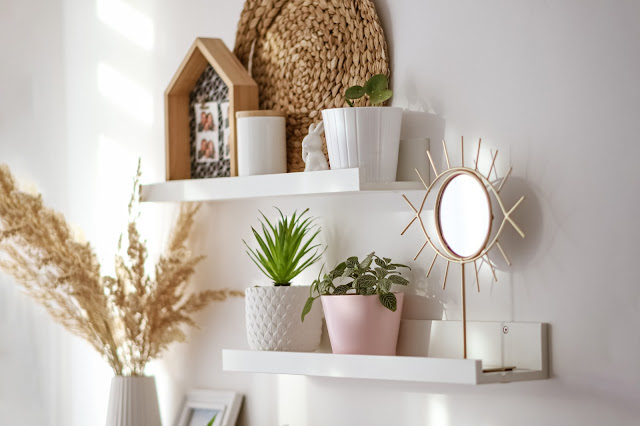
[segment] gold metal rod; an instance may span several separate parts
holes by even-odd
[[[497,193],[501,193],[500,192],[504,184],[511,173],[512,171],[512,167],[510,167],[507,173],[500,184],[497,190]]]
[[[418,212],[417,210],[408,199],[404,194],[402,196],[404,199],[409,205],[416,215],[418,214]]]
[[[490,262],[487,255],[486,257],[485,255],[485,261],[489,266],[491,270],[495,281],[497,282],[498,280],[495,272],[495,268],[493,266]]]
[[[464,264],[461,264],[461,284],[462,306],[462,312],[463,334],[463,355],[464,359],[467,359],[467,341],[466,318],[466,303],[465,280],[465,269]]]
[[[426,276],[429,277],[433,267],[435,263],[438,256],[438,255],[436,252],[432,261]]]
[[[415,170],[418,176],[423,184],[426,190],[427,188],[428,190],[428,186],[425,182],[423,178],[417,168]]]
[[[479,138],[478,148],[477,153],[476,161],[475,170],[478,171],[479,155],[480,155],[481,145],[481,138]]]
[[[432,168],[434,172],[436,179],[439,175],[437,171],[431,156],[430,151],[427,151],[428,157]]]
[[[465,137],[461,136],[461,166],[464,167],[464,138]]]
[[[443,284],[443,290],[445,289],[447,280],[448,273],[450,262],[451,261],[447,261],[447,265],[445,271],[444,279]]]
[[[480,292],[479,279],[478,271],[477,260],[474,261],[475,272],[477,287],[478,294]]]
[[[511,266],[511,263],[505,252],[498,241],[496,241],[496,245],[501,253],[506,262],[508,266]]]
[[[522,238],[526,238],[524,233],[514,221],[510,216],[520,204],[524,201],[525,197],[523,195],[518,201],[505,215],[505,219],[509,221],[514,228],[520,235]]]
[[[491,166],[489,172],[487,176],[487,179],[490,180],[491,178],[491,173],[494,167],[496,159],[498,154],[498,150],[496,150]]]
[[[417,218],[417,216],[416,215],[404,229],[401,233],[401,235],[405,235],[404,234],[415,221]]]
[[[449,156],[448,154],[448,150],[447,149],[445,140],[444,139],[442,140],[445,156],[448,170],[450,167],[451,169]]]
[[[415,261],[419,256],[426,246],[427,246],[428,242],[429,241],[425,241],[425,242],[414,258],[413,260]]]

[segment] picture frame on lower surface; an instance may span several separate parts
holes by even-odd
[[[240,393],[232,391],[208,390],[193,390],[188,392],[182,407],[176,426],[235,426],[241,406],[243,397]]]

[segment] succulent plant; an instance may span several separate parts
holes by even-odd
[[[253,249],[243,240],[248,250],[247,253],[262,272],[273,281],[275,286],[289,286],[292,279],[318,260],[325,251],[319,252],[320,244],[311,245],[320,232],[320,228],[314,224],[314,218],[305,216],[309,209],[304,210],[300,215],[296,211],[290,218],[285,216],[280,209],[276,208],[281,216],[275,226],[260,212],[264,221],[261,220],[262,236],[252,227],[253,233],[259,246],[257,249]]]
[[[318,277],[311,286],[310,295],[306,302],[301,315],[302,322],[311,310],[314,300],[323,295],[344,295],[348,294],[367,295],[373,295],[377,294],[383,306],[390,310],[395,312],[397,308],[397,301],[395,296],[391,291],[392,284],[408,285],[409,281],[401,275],[397,268],[410,268],[404,264],[395,263],[389,258],[379,258],[373,251],[361,261],[356,257],[350,257],[345,261],[339,264],[329,273],[325,274],[322,278]],[[346,278],[353,280],[345,284],[335,285],[334,280]]]
[[[393,93],[388,87],[388,79],[386,75],[382,74],[378,74],[373,76],[362,86],[357,85],[349,87],[345,92],[345,101],[350,107],[354,107],[354,103],[353,101],[361,98],[366,95],[369,99],[369,101],[373,106],[380,105],[392,97]]]

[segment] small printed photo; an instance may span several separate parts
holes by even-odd
[[[218,102],[203,102],[195,105],[195,109],[196,125],[198,132],[214,131],[218,130]]]
[[[196,129],[196,133],[195,146],[197,162],[201,163],[219,161],[219,140],[220,130],[218,120],[218,102],[206,102],[195,105]]]
[[[229,110],[229,102],[224,102],[220,104],[222,116],[222,122],[221,126],[223,134],[223,159],[230,159],[230,146],[229,142],[230,136]]]
[[[193,409],[187,426],[217,426],[222,424],[222,414],[220,410],[199,408],[200,409]]]
[[[205,132],[197,134],[197,140],[196,138],[197,146],[196,152],[197,158],[197,162],[210,162],[219,160],[218,137],[217,132]]]

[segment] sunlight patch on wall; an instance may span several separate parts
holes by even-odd
[[[308,410],[307,397],[307,378],[304,376],[299,376],[279,375],[277,379],[278,397],[278,425],[306,425],[309,423],[307,417]]]
[[[137,164],[137,157],[122,144],[102,134],[100,134],[98,144],[98,156],[99,160],[96,203],[98,204],[98,224],[96,250],[101,263],[103,274],[113,274],[113,256],[117,248],[118,238],[121,233],[126,230],[128,214],[127,207],[130,197]]]
[[[447,395],[435,395],[429,395],[427,398],[427,402],[425,409],[427,424],[431,426],[450,426],[451,424],[447,407]]]
[[[154,40],[154,26],[152,21],[148,16],[132,7],[122,0],[97,0],[97,15],[100,21],[119,33],[127,39],[145,50],[149,51],[153,48]]]
[[[153,120],[153,97],[149,91],[142,87],[114,68],[100,61],[97,67],[97,75],[98,89],[101,94],[130,116],[143,124],[150,126]]]

